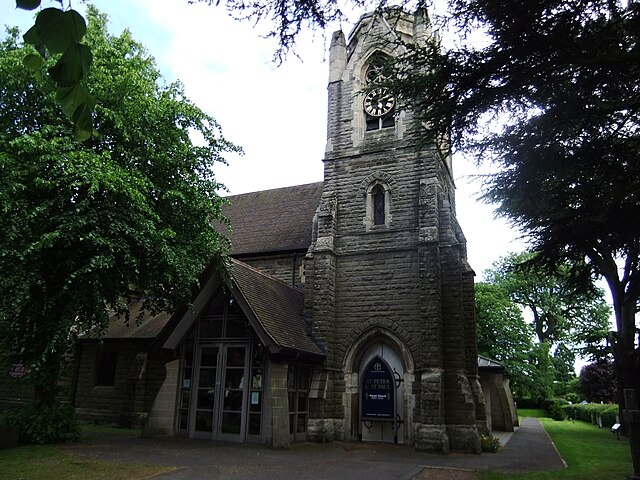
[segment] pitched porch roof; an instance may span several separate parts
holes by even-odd
[[[237,260],[232,258],[232,278],[231,291],[259,338],[272,354],[285,353],[300,354],[312,357],[324,357],[324,353],[308,334],[303,318],[304,298],[303,292]],[[175,313],[167,323],[158,337],[156,344],[162,348],[173,349],[177,348],[181,340],[191,327],[199,315],[215,295],[222,294],[222,285],[217,275],[212,272],[194,299],[192,306]]]

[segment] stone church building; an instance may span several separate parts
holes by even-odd
[[[430,33],[424,14],[364,14],[348,38],[338,31],[331,40],[328,94],[328,128],[323,182],[232,196],[226,213],[232,224],[232,281],[226,287],[214,272],[204,272],[202,287],[187,309],[152,317],[128,326],[114,318],[103,340],[85,339],[79,342],[72,400],[80,417],[129,425],[142,424],[146,434],[264,443],[283,448],[296,441],[330,442],[335,440],[397,442],[436,452],[480,452],[479,433],[485,431],[495,406],[508,395],[508,380],[491,408],[486,408],[480,380],[475,336],[474,273],[467,262],[465,239],[456,219],[455,194],[451,158],[441,156],[433,145],[420,145],[408,134],[416,122],[410,111],[400,110],[390,93],[382,89],[363,94],[365,85],[380,74],[380,62],[399,53],[393,41],[428,42]],[[513,428],[515,410],[498,405],[504,412]]]

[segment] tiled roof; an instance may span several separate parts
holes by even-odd
[[[223,214],[230,219],[232,228],[231,240],[232,246],[232,255],[300,250],[306,250],[311,242],[313,216],[319,204],[323,188],[323,182],[229,196],[230,205],[223,207]]]
[[[301,351],[317,355],[324,355],[322,351],[307,334],[306,327],[303,319],[304,297],[303,292],[239,261],[233,260],[233,276],[234,282],[241,294],[247,302],[264,330],[278,346],[287,349]]]

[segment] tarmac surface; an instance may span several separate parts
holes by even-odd
[[[480,455],[453,453],[443,455],[420,452],[409,446],[402,445],[338,442],[326,444],[296,444],[289,450],[274,450],[262,445],[226,443],[176,438],[153,439],[115,433],[92,433],[83,443],[66,447],[70,453],[86,458],[124,463],[133,463],[176,467],[171,471],[153,477],[159,480],[210,480],[214,479],[251,480],[345,479],[352,480],[397,479],[401,480],[434,479],[459,479],[474,478],[473,471],[490,470],[508,473],[564,469],[566,465],[538,420],[534,418],[523,418],[520,427],[512,435],[500,435],[501,441],[506,443],[496,454],[484,453]]]

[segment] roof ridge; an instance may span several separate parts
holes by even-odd
[[[270,275],[250,265],[235,258],[231,257],[232,263],[236,263],[245,268],[249,269],[255,273],[267,278],[272,281],[276,282],[290,289],[304,294],[304,290],[300,288],[294,286],[277,278]]]
[[[319,185],[324,183],[324,180],[320,180],[322,181],[311,182],[303,184],[293,185],[280,187],[272,188],[267,189],[241,193],[237,194],[232,194],[222,198],[228,198],[240,196],[267,192],[271,192],[281,190],[291,189],[295,188]]]

